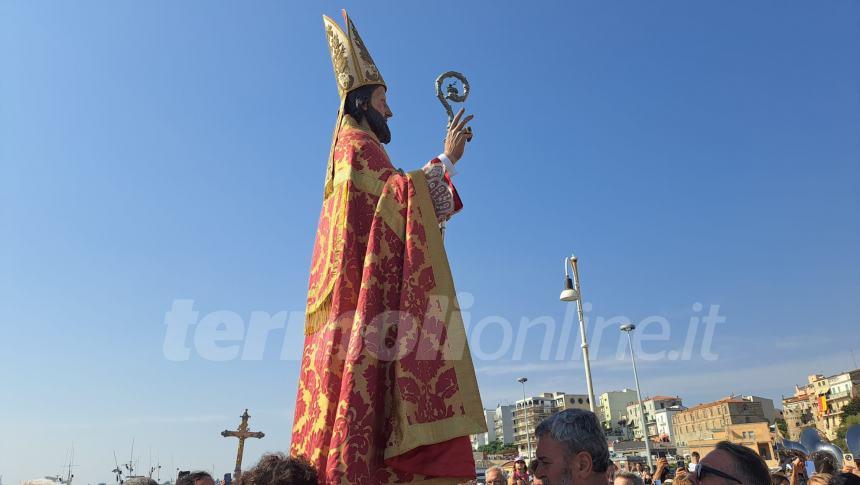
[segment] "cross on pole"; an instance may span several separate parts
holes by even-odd
[[[244,443],[246,438],[262,438],[266,435],[262,432],[252,432],[248,430],[248,420],[250,417],[247,408],[241,417],[242,421],[236,431],[225,430],[221,433],[222,437],[236,437],[239,441],[236,463],[233,479],[238,480],[241,475],[241,469],[244,450]]]

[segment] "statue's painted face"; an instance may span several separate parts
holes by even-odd
[[[370,106],[366,109],[365,116],[368,123],[371,129],[376,135],[381,143],[386,144],[391,141],[391,133],[386,120],[392,116],[391,111],[387,104],[385,87],[379,86],[372,91],[370,99]]]
[[[385,119],[391,118],[393,115],[387,103],[386,90],[384,86],[378,86],[373,92],[371,96],[371,106],[384,116]]]

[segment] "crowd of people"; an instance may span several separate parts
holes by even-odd
[[[269,453],[264,455],[254,467],[242,473],[231,485],[317,485],[319,481],[317,472],[311,464],[302,458],[291,457],[281,453]],[[174,485],[216,485],[216,480],[206,471],[197,471],[181,475]],[[138,477],[126,480],[124,485],[158,485],[152,478]]]
[[[750,448],[726,441],[718,443],[713,451],[702,457],[696,452],[692,453],[690,464],[672,468],[666,458],[658,458],[654,470],[641,463],[619,466],[610,459],[610,453],[599,422],[592,412],[571,408],[549,417],[537,427],[537,457],[526,466],[525,459],[518,459],[512,473],[508,474],[500,467],[489,468],[486,473],[486,485],[559,485],[579,484],[590,485],[673,485],[714,484],[783,485],[860,485],[860,474],[854,464],[846,464],[843,470],[836,472],[823,466],[820,472],[807,477],[804,463],[799,460],[793,463],[788,473],[772,473],[763,459]]]
[[[537,426],[535,433],[537,440],[536,458],[527,464],[525,458],[517,458],[510,474],[500,467],[490,467],[485,474],[486,485],[707,485],[725,484],[768,485],[860,485],[860,473],[853,463],[846,463],[843,470],[834,470],[825,466],[809,477],[803,462],[798,459],[789,468],[788,472],[771,473],[765,461],[750,448],[725,441],[718,443],[713,451],[702,457],[696,452],[692,452],[690,464],[673,468],[666,458],[659,458],[653,470],[641,463],[619,466],[611,460],[609,449],[600,424],[594,413],[578,409],[569,409],[550,416]],[[234,485],[311,485],[319,483],[317,471],[304,459],[271,452],[263,456],[253,468],[242,473]],[[204,471],[182,475],[175,485],[216,485],[213,477]],[[144,478],[128,479],[124,485],[157,485],[153,480]]]

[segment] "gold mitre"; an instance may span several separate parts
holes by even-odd
[[[353,22],[349,19],[346,10],[342,10],[348,34],[344,32],[336,22],[327,16],[323,16],[324,23],[340,98],[344,100],[348,93],[360,87],[368,85],[386,85],[358,32]]]
[[[327,16],[323,16],[324,24],[328,41],[340,98],[340,104],[327,164],[324,198],[332,194],[335,168],[333,160],[334,150],[344,117],[346,97],[352,91],[366,85],[386,85],[357,30],[347,14],[345,9],[342,13],[345,21],[348,34],[343,31],[337,23]]]

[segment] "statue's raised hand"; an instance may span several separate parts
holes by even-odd
[[[466,125],[474,118],[473,114],[463,117],[464,109],[461,108],[454,117],[448,129],[444,145],[444,154],[455,164],[463,156],[466,142],[472,139],[472,135],[471,129]]]

